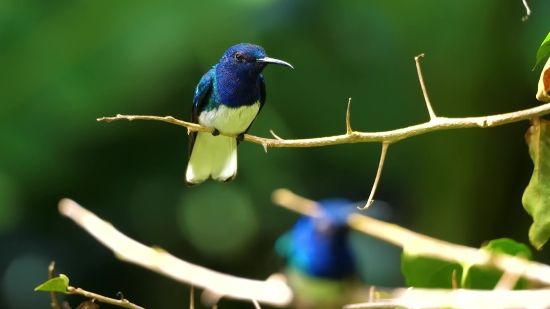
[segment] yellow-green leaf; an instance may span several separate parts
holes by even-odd
[[[67,288],[69,284],[69,278],[63,274],[60,274],[60,276],[49,280],[35,288],[35,291],[60,292],[61,293],[69,294],[67,292]]]
[[[541,250],[542,246],[547,242],[550,235],[550,133],[547,128],[550,122],[539,118],[535,118],[531,120],[531,126],[525,135],[525,139],[529,149],[529,153],[534,165],[534,170],[530,181],[523,195],[522,200],[523,205],[526,211],[532,216],[534,221],[529,230],[529,239],[531,243],[537,250]]]
[[[550,51],[550,32],[545,39],[543,41],[537,52],[536,59],[536,63],[534,68],[532,69],[534,70],[538,64]]]

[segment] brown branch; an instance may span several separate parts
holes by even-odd
[[[536,262],[532,262],[516,258],[508,255],[496,254],[491,254],[482,250],[450,243],[416,233],[399,226],[378,220],[359,214],[351,214],[348,219],[348,225],[358,231],[403,248],[408,254],[434,258],[464,264],[493,267],[509,273],[521,276],[531,281],[545,285],[550,285],[550,266]],[[302,212],[302,207],[295,207],[295,205],[305,203],[308,199],[298,196],[286,189],[279,189],[274,202],[287,208],[306,215],[310,212]],[[310,201],[311,205],[316,205],[316,202]]]
[[[424,56],[424,54],[421,54],[417,56],[416,55],[415,60],[416,66],[420,84],[425,100],[426,105],[430,116],[430,120],[437,118],[437,117],[434,112],[430,102],[424,82],[423,77],[421,70],[419,58]]]
[[[67,293],[75,295],[80,295],[92,299],[94,299],[100,302],[109,304],[125,308],[132,309],[144,309],[144,308],[134,304],[123,298],[119,300],[107,297],[94,293],[86,291],[80,288],[76,288],[69,285],[67,288]]]
[[[386,154],[387,154],[387,150],[390,144],[386,142],[382,143],[382,148],[381,155],[377,172],[373,186],[372,186],[370,195],[364,207],[358,207],[358,209],[363,210],[371,206],[374,201],[373,198],[377,188],[379,180],[380,179],[385,160]]]
[[[263,138],[246,134],[244,140],[250,142],[262,145],[266,147],[317,147],[344,144],[370,142],[383,142],[394,143],[407,138],[435,131],[455,129],[476,128],[488,128],[525,120],[545,115],[550,113],[550,103],[519,111],[508,113],[481,117],[453,118],[438,117],[428,122],[390,131],[378,132],[353,132],[349,135],[347,134],[316,138],[302,139],[281,139],[283,140]],[[166,122],[188,128],[193,131],[206,132],[212,132],[212,130],[200,125],[176,119],[170,116],[163,117],[153,116],[123,115],[118,115],[115,117],[108,117],[98,118],[97,121],[108,122],[119,120],[146,120]],[[238,137],[235,135],[225,134],[220,132],[220,135],[231,137]]]
[[[287,285],[279,280],[273,280],[261,281],[241,278],[216,272],[181,260],[160,249],[148,247],[124,235],[107,222],[102,220],[91,212],[69,199],[62,199],[59,204],[59,210],[61,214],[71,219],[93,236],[102,244],[113,251],[118,258],[124,261],[136,264],[181,282],[207,289],[221,296],[248,300],[255,299],[260,302],[278,306],[285,306],[289,304],[293,296],[292,292]]]

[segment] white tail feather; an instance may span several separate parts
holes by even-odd
[[[212,136],[211,133],[199,132],[196,137],[192,153],[187,167],[186,176],[186,180],[188,184],[196,185],[201,183],[210,177],[222,182],[227,181],[234,177],[237,171],[237,146],[235,138],[231,138],[223,136]]]

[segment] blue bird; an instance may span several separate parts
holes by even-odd
[[[279,238],[274,246],[277,254],[285,259],[284,274],[289,285],[295,293],[294,306],[298,308],[332,308],[341,307],[346,304],[364,301],[366,296],[364,285],[370,277],[369,284],[377,284],[382,277],[394,277],[399,274],[399,250],[392,250],[391,246],[372,239],[365,235],[353,234],[347,224],[347,219],[350,214],[358,211],[356,207],[365,203],[353,203],[347,199],[337,198],[318,200],[319,210],[317,216],[301,216],[290,231]],[[387,220],[391,215],[390,205],[377,200],[368,210],[359,213]],[[383,265],[390,260],[390,266],[396,270],[388,271],[388,265]],[[361,250],[367,250],[372,257],[365,256]],[[371,264],[366,270],[365,263]],[[364,248],[357,250],[356,245]]]
[[[237,145],[243,140],[266,101],[266,88],[264,79],[261,73],[268,64],[276,64],[293,68],[289,63],[276,59],[267,57],[263,48],[255,45],[243,43],[230,47],[224,54],[219,63],[213,66],[201,79],[196,88],[191,111],[191,122],[200,124],[213,130],[212,134],[204,132],[190,132],[188,150],[189,158],[185,179],[188,186],[198,185],[210,177],[221,182],[228,182],[236,176],[237,170]],[[217,136],[221,133],[237,135],[237,139],[224,136]]]

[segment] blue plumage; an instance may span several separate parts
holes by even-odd
[[[189,135],[189,162],[186,173],[186,185],[191,186],[199,184],[210,177],[223,182],[228,182],[236,176],[237,168],[237,157],[236,148],[250,128],[266,101],[265,81],[261,73],[268,64],[277,64],[292,67],[291,65],[283,61],[267,57],[263,48],[255,45],[243,43],[233,46],[226,51],[220,61],[202,77],[196,88],[191,111],[191,121],[213,129],[213,134],[192,132]],[[222,136],[218,136],[220,132],[239,136],[235,139]]]
[[[348,215],[356,210],[355,204],[345,199],[336,198],[322,200],[318,202],[322,210],[317,217],[301,216],[290,232],[278,240],[276,247],[278,254],[284,257],[288,266],[295,270],[314,277],[339,280],[354,274],[354,259],[348,243],[348,237],[349,229],[346,222]]]

